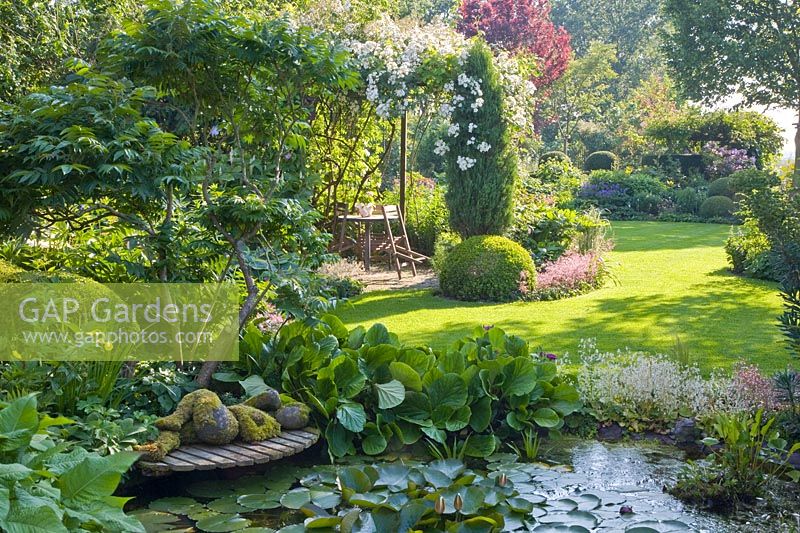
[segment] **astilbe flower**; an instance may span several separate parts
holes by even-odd
[[[779,401],[772,381],[761,373],[758,368],[753,365],[741,364],[736,367],[731,384],[732,390],[732,394],[739,399],[741,404],[746,406],[753,410],[759,409],[774,410],[779,407]]]
[[[287,320],[287,319],[272,303],[267,303],[266,308],[255,316],[255,322],[258,328],[264,333],[276,333]]]
[[[545,263],[536,280],[537,289],[544,290],[552,289],[575,290],[596,283],[600,270],[600,259],[593,251],[582,254],[576,251],[568,251],[554,261]]]

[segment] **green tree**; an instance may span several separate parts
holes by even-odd
[[[742,95],[746,104],[776,105],[794,109],[800,117],[800,3],[793,0],[665,0],[665,11],[674,28],[666,33],[666,50],[670,67],[674,70],[682,88],[689,97],[712,103],[733,94]],[[800,118],[795,138],[795,187],[800,187]]]
[[[614,67],[619,76],[619,81],[630,88],[634,87],[660,70],[663,64],[663,57],[659,49],[660,42],[657,30],[663,25],[663,17],[661,13],[661,0],[620,1],[616,0],[554,0],[552,16],[556,23],[565,27],[571,36],[571,44],[578,58],[588,53],[593,42],[616,45],[617,55]]]
[[[510,132],[504,118],[503,91],[493,64],[491,50],[483,43],[477,40],[470,51],[465,63],[463,72],[454,84],[456,96],[464,99],[454,110],[447,139],[446,173],[448,185],[446,201],[450,211],[450,226],[465,238],[478,235],[502,234],[511,222],[513,207],[513,193],[517,177],[517,161],[510,147]]]
[[[598,119],[613,101],[613,96],[609,90],[609,84],[617,75],[612,66],[616,58],[616,46],[597,42],[592,44],[585,56],[572,62],[563,76],[552,85],[550,93],[542,106],[542,115],[554,124],[556,137],[561,143],[563,150],[566,154],[579,125],[583,122],[590,122]]]

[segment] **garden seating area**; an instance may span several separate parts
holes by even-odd
[[[800,80],[800,8],[795,0],[682,0],[117,0],[0,0],[0,295],[0,531],[11,533],[123,532],[549,533],[800,532]]]

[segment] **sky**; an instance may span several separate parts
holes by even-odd
[[[787,109],[774,109],[765,111],[766,114],[774,119],[784,131],[785,144],[784,149],[784,157],[787,159],[793,159],[795,150],[794,146],[795,124],[798,120],[797,116],[795,112]]]

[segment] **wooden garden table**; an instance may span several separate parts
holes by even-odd
[[[380,210],[380,206],[377,207],[376,212],[368,216],[363,216],[359,214],[355,214],[341,215],[337,216],[338,222],[345,224],[348,222],[353,222],[364,226],[364,236],[365,240],[363,254],[363,260],[365,271],[369,271],[370,269],[372,244],[371,231],[372,224],[375,222],[384,222],[388,220],[399,220],[398,214],[388,214],[385,216]]]

